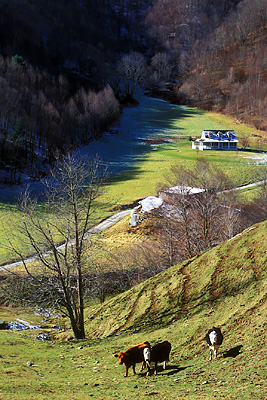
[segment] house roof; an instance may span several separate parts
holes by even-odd
[[[167,193],[174,194],[188,194],[188,195],[201,193],[202,191],[203,193],[204,189],[195,187],[185,186],[174,186],[176,187],[171,187],[167,189],[166,189],[162,192],[169,194]]]
[[[216,142],[220,141],[221,142],[235,142],[237,143],[238,141],[236,137],[235,132],[232,130],[203,130],[202,135],[200,140],[203,141]]]

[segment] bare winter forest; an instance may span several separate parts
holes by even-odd
[[[39,177],[58,155],[102,135],[119,117],[122,106],[132,100],[135,86],[139,84],[156,95],[165,96],[171,101],[229,114],[238,120],[248,123],[261,130],[267,130],[266,59],[267,0],[166,0],[147,0],[140,2],[129,0],[93,0],[61,1],[0,0],[0,169],[5,171],[4,180],[14,182],[20,178],[18,172],[23,170],[33,177]]]

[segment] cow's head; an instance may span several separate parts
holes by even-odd
[[[151,351],[149,347],[145,347],[143,351],[144,360],[146,361],[150,361],[150,357]]]
[[[125,353],[121,352],[117,354],[114,354],[114,357],[117,357],[119,360],[119,364],[123,364],[124,360],[124,354]]]
[[[212,331],[209,336],[210,337],[210,341],[212,345],[217,344],[217,333],[214,331]]]

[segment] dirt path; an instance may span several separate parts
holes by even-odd
[[[121,219],[125,216],[130,214],[131,210],[125,210],[113,215],[100,223],[96,226],[89,230],[85,238],[89,238],[91,236],[100,232],[109,227]],[[9,269],[13,267],[18,266],[23,264],[23,261],[17,261],[9,264],[3,265],[0,268],[0,272]],[[31,256],[24,261],[26,263],[32,262],[38,260],[38,257],[34,256]],[[58,246],[58,251],[65,249],[65,244]],[[70,242],[68,246],[72,246],[74,242]],[[49,256],[48,252],[45,256]]]
[[[184,281],[182,293],[181,298],[181,304],[180,311],[177,316],[178,320],[179,319],[184,315],[187,313],[188,305],[190,290],[190,284],[191,278],[189,273],[188,272],[187,268],[191,261],[189,261],[182,267],[180,271],[182,275],[183,275],[185,279]]]
[[[142,296],[146,290],[149,286],[149,283],[147,283],[147,285],[146,283],[140,292],[139,292],[138,296],[135,301],[133,305],[132,309],[127,318],[125,323],[119,329],[119,331],[123,329],[128,328],[132,326],[134,328],[135,326],[134,319],[138,305]],[[148,312],[150,307],[145,311]],[[133,319],[133,323],[131,326],[132,321]],[[140,322],[139,320],[138,323]]]

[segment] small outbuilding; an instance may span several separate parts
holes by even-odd
[[[192,141],[192,149],[202,150],[227,150],[225,151],[234,150],[238,150],[238,141],[235,134],[234,130],[204,130],[200,139],[195,139],[197,140]]]

